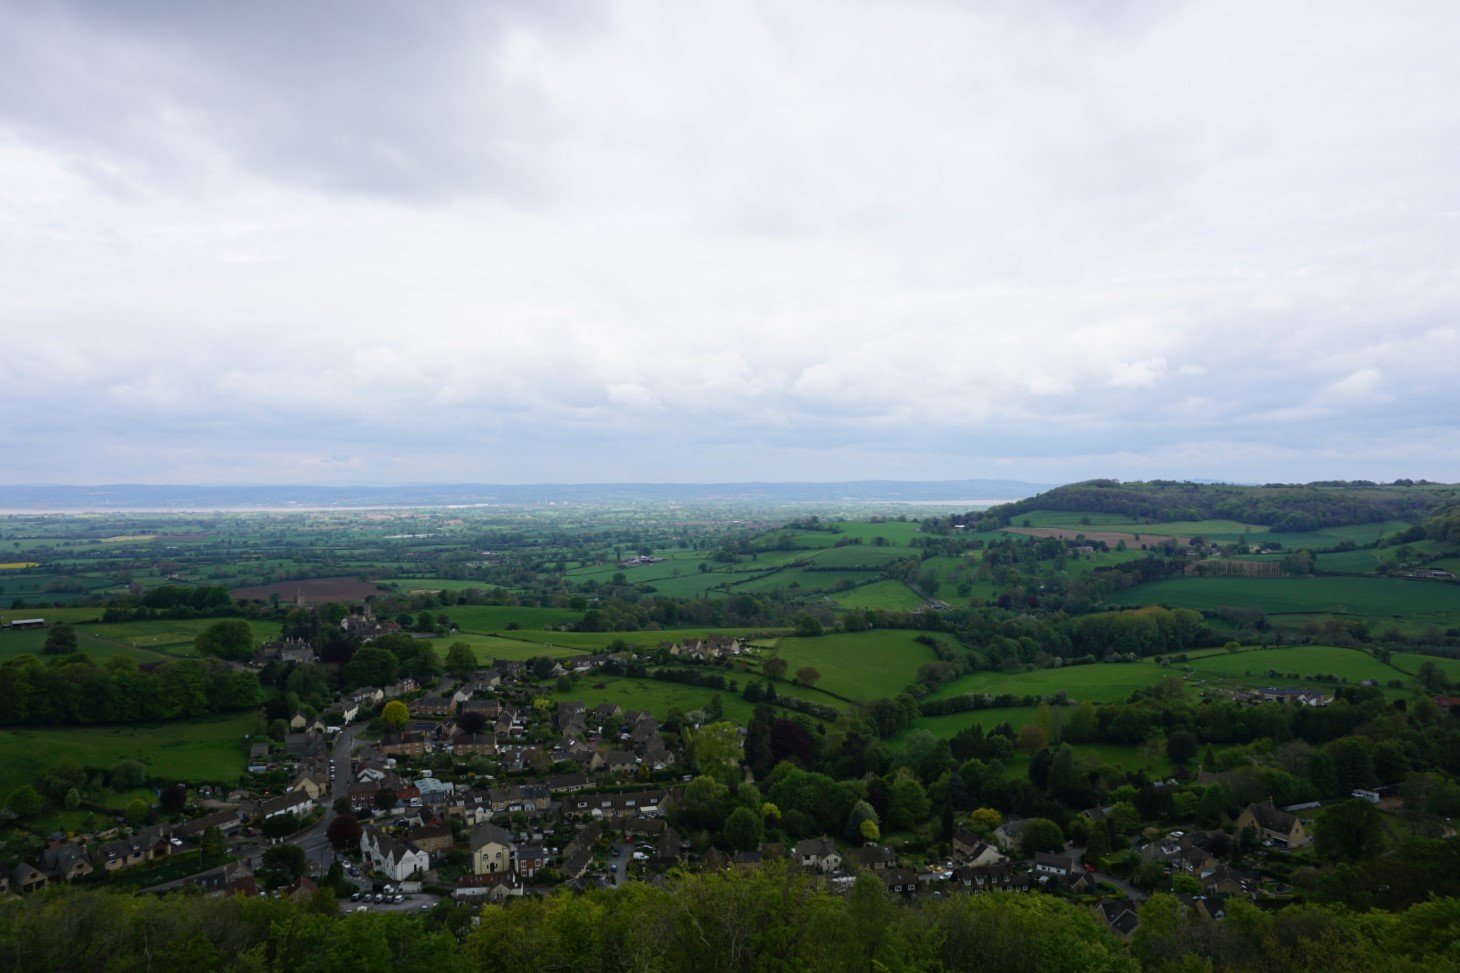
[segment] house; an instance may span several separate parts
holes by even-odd
[[[399,882],[418,873],[424,873],[430,866],[428,853],[410,842],[399,840],[373,827],[367,826],[362,832],[360,842],[361,851],[367,868],[380,872]]]
[[[470,845],[473,873],[479,875],[510,872],[516,869],[516,848],[511,836],[506,830],[489,822],[477,825],[471,832]]]
[[[685,844],[679,833],[673,827],[666,825],[654,844],[654,850],[650,858],[650,862],[655,868],[666,869],[682,860]]]
[[[1249,827],[1253,828],[1260,840],[1280,842],[1290,849],[1306,846],[1311,841],[1300,819],[1295,815],[1279,810],[1270,801],[1259,804],[1250,804],[1241,813],[1236,822],[1236,830],[1240,834]]]
[[[1016,872],[1012,865],[1007,862],[989,866],[963,866],[953,870],[953,887],[977,894],[987,891],[1027,891],[1030,885],[1029,874],[1022,872]]]
[[[899,867],[879,871],[877,874],[889,891],[903,895],[914,895],[919,891],[920,885],[918,874],[914,870],[904,867]]]
[[[1024,828],[1027,824],[1029,819],[1008,819],[1003,822],[993,835],[995,842],[1001,850],[1007,853],[1018,849]]]
[[[418,731],[408,731],[402,733],[383,736],[377,747],[381,753],[397,757],[401,756],[417,758],[424,756],[428,750],[428,744],[426,734]]]
[[[519,875],[524,878],[531,878],[539,871],[547,867],[551,857],[545,848],[540,845],[528,845],[517,850],[517,870]]]
[[[262,821],[283,814],[306,815],[314,809],[315,801],[305,790],[299,789],[279,797],[264,800],[259,803],[257,818]]]
[[[1100,903],[1097,907],[1097,911],[1115,933],[1122,938],[1129,938],[1138,924],[1138,920],[1135,904],[1128,897],[1117,900],[1108,900]]]
[[[497,742],[493,736],[457,734],[452,740],[450,745],[453,755],[457,757],[478,756],[487,756],[494,755],[497,751]]]
[[[792,860],[804,868],[825,873],[837,871],[842,866],[842,858],[833,841],[825,836],[813,839],[804,839],[793,846]]]
[[[240,809],[232,808],[214,812],[189,820],[175,827],[174,834],[179,838],[197,839],[210,828],[217,828],[222,834],[228,834],[238,829],[242,824],[244,816]]]
[[[897,866],[897,855],[888,848],[874,844],[869,844],[859,848],[854,849],[848,852],[846,860],[860,868],[879,871],[893,868]]]
[[[952,845],[954,854],[963,859],[966,865],[975,867],[996,864],[1007,860],[1007,856],[1001,853],[996,846],[979,836],[965,829],[959,828],[954,835]]]
[[[452,848],[454,841],[453,833],[451,827],[445,824],[429,825],[413,829],[406,834],[408,841],[429,854],[445,853]]]
[[[256,895],[258,891],[254,874],[248,866],[241,862],[234,862],[192,876],[181,881],[180,886],[199,888],[203,893],[215,896],[233,894]]]
[[[118,870],[170,855],[173,849],[169,826],[158,825],[140,830],[130,838],[117,839],[98,845],[92,852],[91,857],[93,864],[108,872]]]
[[[455,712],[456,704],[452,698],[447,696],[428,696],[417,700],[410,705],[410,712],[413,717],[427,717],[440,718],[448,716]]]
[[[1066,879],[1074,875],[1078,870],[1072,858],[1062,855],[1046,853],[1039,853],[1034,857],[1033,873],[1042,880],[1051,877],[1061,879]]]
[[[10,884],[16,892],[27,894],[37,891],[45,886],[48,880],[45,874],[30,864],[22,861],[10,872]]]
[[[86,854],[85,846],[72,842],[61,842],[48,847],[41,853],[40,868],[51,881],[69,881],[92,874],[94,869]]]
[[[545,782],[550,792],[555,794],[566,793],[577,793],[587,786],[588,780],[586,776],[580,773],[570,773],[549,776]]]

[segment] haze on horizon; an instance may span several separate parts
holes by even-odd
[[[194,3],[0,0],[0,453],[1,483],[560,483],[1009,478],[1056,483],[1095,476],[1289,480],[1416,477],[1460,481],[1459,89],[1460,8],[1444,3],[750,3]]]

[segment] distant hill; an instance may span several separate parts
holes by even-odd
[[[1460,488],[1450,485],[1403,481],[1399,484],[1381,485],[1363,481],[1250,486],[1158,480],[1130,482],[1100,479],[1065,485],[988,510],[984,516],[1008,519],[1039,509],[1127,515],[1155,522],[1227,519],[1271,527],[1274,531],[1299,532],[1329,527],[1389,520],[1421,521],[1460,495]]]
[[[530,485],[432,484],[391,487],[341,487],[288,485],[220,486],[115,484],[92,486],[60,485],[0,485],[0,509],[47,511],[262,509],[381,507],[439,507],[465,505],[495,505],[683,503],[696,504],[741,503],[938,502],[1014,500],[1047,489],[1050,485],[1011,480],[973,480],[936,481],[760,482],[704,484],[534,484]]]

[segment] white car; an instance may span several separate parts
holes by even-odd
[[[631,858],[635,861],[645,861],[650,857],[642,851],[634,851]]]

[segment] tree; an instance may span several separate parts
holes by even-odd
[[[329,824],[326,833],[331,845],[338,850],[345,851],[359,847],[359,843],[363,830],[358,818],[352,813],[343,813],[336,816]]]
[[[1384,828],[1381,813],[1372,804],[1360,799],[1354,799],[1331,805],[1313,822],[1313,834],[1315,849],[1321,858],[1331,861],[1354,862],[1370,858],[1382,851],[1384,844]]]
[[[805,613],[796,619],[796,635],[803,637],[814,637],[822,635],[824,630],[821,621],[815,617]]]
[[[299,820],[292,812],[274,815],[265,819],[259,827],[264,836],[271,839],[283,838],[299,830]]]
[[[862,821],[859,827],[860,836],[865,843],[874,843],[880,840],[880,829],[876,821],[868,819]]]
[[[226,845],[221,831],[216,826],[207,828],[203,833],[200,839],[200,851],[203,859],[218,859],[225,853]]]
[[[1039,852],[1058,852],[1064,848],[1064,835],[1058,824],[1046,818],[1035,818],[1025,824],[1020,841],[1021,851],[1025,857],[1032,857]]]
[[[804,666],[797,670],[795,676],[795,682],[808,688],[814,685],[821,677],[821,673],[815,668],[811,666]]]
[[[159,802],[162,808],[170,812],[180,811],[185,806],[187,793],[185,785],[178,782],[162,789],[159,795]]]
[[[344,676],[348,687],[370,686],[383,687],[395,681],[397,676],[398,666],[397,657],[390,650],[373,645],[366,645],[358,650],[344,667]]]
[[[1083,857],[1084,861],[1091,864],[1096,864],[1110,853],[1110,841],[1108,832],[1103,822],[1096,822],[1091,828],[1086,844],[1086,848]]]
[[[1003,815],[995,808],[981,807],[973,810],[970,814],[970,823],[974,830],[987,836],[1003,824]]]
[[[30,785],[22,785],[10,794],[6,805],[19,817],[24,818],[33,817],[41,812],[44,807],[44,801],[41,795]]]
[[[76,652],[78,645],[76,632],[72,626],[65,622],[57,622],[49,629],[44,644],[43,653],[53,655],[63,655]]]
[[[727,784],[739,777],[739,767],[742,755],[742,745],[739,728],[736,724],[726,721],[702,726],[694,735],[691,744],[696,763],[701,772]]]
[[[75,810],[79,808],[81,803],[81,796],[79,790],[74,787],[70,787],[66,792],[63,799],[63,807],[68,810]]]
[[[725,841],[735,851],[751,851],[758,847],[763,837],[764,827],[761,817],[754,811],[746,807],[738,807],[727,817],[723,830]]]
[[[781,679],[785,678],[789,665],[786,659],[777,656],[765,660],[762,664],[762,672],[767,678],[776,679]]]
[[[402,730],[409,721],[410,717],[409,710],[405,703],[399,700],[391,700],[384,707],[381,713],[381,719],[391,730],[398,733]]]
[[[195,637],[195,645],[200,655],[209,655],[232,661],[247,661],[253,658],[254,646],[254,637],[252,629],[247,621],[240,619],[231,619],[215,622]]]
[[[262,857],[265,884],[272,888],[291,884],[300,878],[308,868],[307,855],[302,847],[292,844],[284,844],[271,847],[265,850]]]
[[[477,667],[478,662],[469,644],[460,641],[452,643],[448,648],[445,659],[445,670],[457,678],[463,680],[467,679]]]
[[[897,779],[889,786],[885,818],[887,826],[893,830],[912,828],[921,822],[928,814],[929,802],[921,783],[906,770],[901,770]]]
[[[141,799],[133,799],[126,804],[124,812],[129,823],[135,827],[145,823],[149,814],[149,805]]]
[[[1195,756],[1197,749],[1197,740],[1191,732],[1184,730],[1179,730],[1174,732],[1167,738],[1166,745],[1167,756],[1174,765],[1186,765]]]
[[[1047,744],[1047,734],[1043,727],[1030,722],[1019,729],[1017,737],[1017,746],[1019,750],[1026,752],[1033,753],[1044,749]]]
[[[469,710],[460,714],[457,720],[458,729],[465,735],[474,736],[481,733],[486,728],[487,720],[485,713],[475,710]]]

